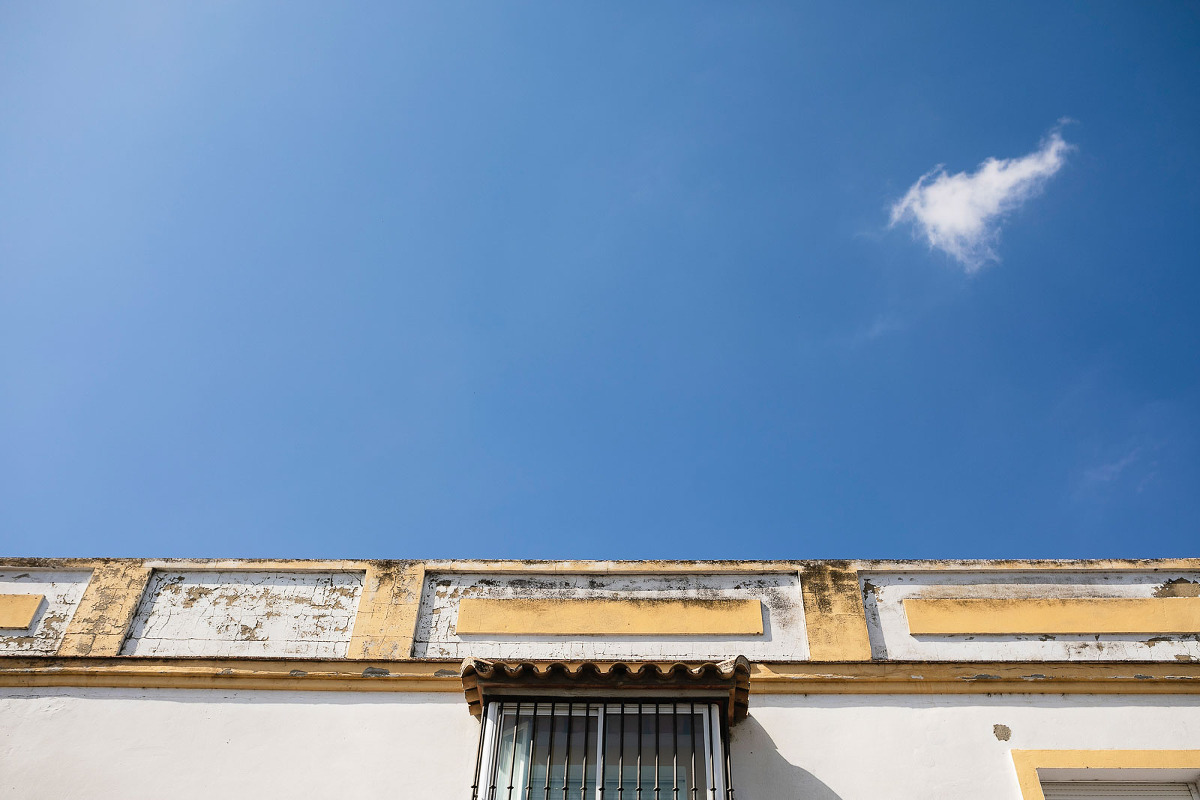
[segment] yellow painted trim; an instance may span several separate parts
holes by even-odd
[[[601,598],[462,598],[459,602],[456,629],[458,635],[763,635],[762,603],[756,599],[708,599],[686,598],[611,599]]]
[[[752,675],[752,690],[757,694],[1129,694],[1200,694],[1200,662],[1179,663],[1029,662],[948,662],[784,663],[755,663]]]
[[[140,561],[128,560],[103,561],[94,569],[88,584],[67,628],[58,650],[59,656],[118,656],[152,571]]]
[[[871,650],[858,575],[854,569],[827,564],[813,564],[800,570],[800,581],[809,649],[809,658],[814,661],[870,661]]]
[[[207,659],[126,657],[94,658],[10,657],[0,657],[0,687],[101,687],[429,692],[434,691],[461,692],[458,660],[397,661],[393,660]],[[1200,663],[1179,664],[1027,663],[860,663],[786,664],[777,662],[752,664],[751,691],[755,696],[778,694],[1125,694],[1200,694]],[[543,668],[549,661],[535,661]]]
[[[1167,598],[1003,599],[959,598],[949,599],[913,598],[902,600],[911,634],[1183,634],[1200,632],[1200,598],[1171,597]]]
[[[38,610],[44,598],[43,594],[0,594],[0,629],[28,629],[32,624]]]
[[[403,659],[411,656],[425,573],[420,562],[373,562],[367,569],[347,656],[352,659]]]
[[[1067,768],[1077,769],[1200,769],[1200,750],[1012,750],[1012,758],[1016,769],[1023,800],[1045,800],[1037,769]]]

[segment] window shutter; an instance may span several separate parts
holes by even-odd
[[[1188,785],[1184,783],[1114,782],[1064,782],[1062,783],[1043,783],[1042,788],[1046,800],[1097,800],[1117,798],[1170,798],[1174,800],[1191,800],[1194,796]]]

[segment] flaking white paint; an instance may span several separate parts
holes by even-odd
[[[873,657],[900,660],[967,660],[990,661],[1022,660],[1157,661],[1200,660],[1200,634],[1170,635],[1142,634],[1065,635],[910,635],[903,607],[903,599],[920,597],[941,598],[1153,598],[1169,580],[1200,581],[1200,573],[1122,572],[979,571],[975,572],[863,573],[864,599]]]
[[[489,574],[430,573],[426,577],[414,644],[415,658],[454,658],[475,657],[509,659],[722,659],[741,654],[756,660],[798,660],[807,658],[807,641],[799,582],[796,573],[675,575]],[[516,598],[717,598],[762,600],[764,630],[762,635],[688,636],[532,636],[458,635],[454,629],[461,597]]]
[[[0,629],[0,655],[52,655],[57,651],[71,619],[82,597],[92,571],[32,570],[7,569],[0,572],[0,593],[15,594],[42,594],[44,598],[34,617],[33,624],[27,629]]]
[[[122,650],[122,655],[165,656],[342,658],[346,655],[363,583],[363,573],[351,572],[219,571],[154,572]]]

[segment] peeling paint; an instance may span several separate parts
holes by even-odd
[[[44,597],[37,609],[29,626],[23,629],[5,629],[0,632],[0,655],[51,655],[56,652],[65,634],[70,620],[83,596],[90,574],[86,571],[0,571],[0,593],[29,595],[38,594]]]
[[[1200,572],[1164,573],[1158,570],[1125,570],[1101,573],[1076,570],[1041,571],[1011,570],[870,573],[861,578],[873,659],[966,661],[1124,661],[1173,661],[1180,655],[1200,657],[1200,641],[1195,633],[1178,633],[1148,636],[1144,633],[934,633],[912,634],[904,607],[905,600],[1002,600],[1010,604],[1028,600],[1151,599],[1173,592],[1182,597],[1196,585]]]
[[[126,655],[213,656],[221,655],[320,658],[345,657],[363,582],[362,572],[194,571],[179,573],[157,572],[152,578],[136,614],[122,652]]]
[[[650,659],[718,659],[740,654],[759,659],[798,660],[808,658],[804,611],[798,575],[793,572],[759,574],[676,574],[603,576],[583,574],[516,575],[428,573],[414,640],[414,656],[421,658],[537,658],[571,660],[643,658]],[[464,597],[498,599],[619,599],[623,601],[688,600],[701,604],[739,599],[759,599],[763,612],[762,635],[645,635],[641,636],[457,635],[456,626],[458,603]]]
[[[1182,577],[1166,581],[1155,589],[1153,596],[1157,598],[1174,597],[1200,597],[1200,580],[1190,580]]]

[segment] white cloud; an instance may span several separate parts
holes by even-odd
[[[1109,484],[1116,480],[1132,466],[1140,460],[1143,448],[1135,447],[1120,458],[1098,464],[1084,472],[1084,481],[1089,484]]]
[[[912,221],[915,234],[926,239],[930,247],[941,250],[957,260],[968,273],[976,272],[988,262],[1000,260],[993,247],[998,240],[1000,219],[1040,191],[1048,179],[1062,167],[1071,145],[1065,142],[1056,127],[1035,152],[1013,159],[988,158],[972,173],[949,174],[940,166],[921,177],[892,208],[890,226]]]

